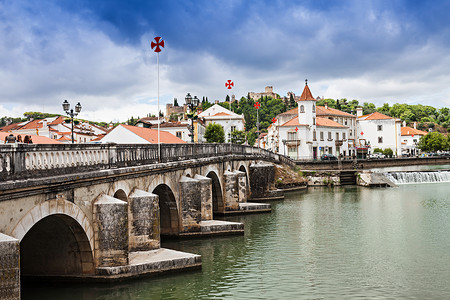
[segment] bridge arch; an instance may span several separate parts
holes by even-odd
[[[223,213],[225,208],[224,202],[222,194],[222,189],[219,177],[215,171],[210,171],[206,176],[206,177],[211,178],[212,188],[212,195],[213,213],[217,213],[219,212]]]
[[[71,202],[60,199],[46,201],[36,206],[25,215],[14,228],[11,235],[20,240],[21,254],[21,267],[24,275],[31,274],[46,274],[63,275],[90,274],[94,273],[93,252],[93,230],[87,217],[81,209]]]
[[[159,198],[160,218],[160,235],[178,235],[180,230],[179,227],[179,215],[178,206],[176,201],[175,196],[171,188],[167,184],[161,183],[153,189],[152,193],[156,194]]]
[[[128,198],[127,193],[122,189],[117,190],[114,194],[113,197],[119,199],[123,201],[128,202]]]

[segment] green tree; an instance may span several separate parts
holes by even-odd
[[[174,107],[178,107],[179,106],[178,103],[177,98],[174,98]]]
[[[443,150],[447,150],[449,146],[448,142],[448,138],[444,137],[445,136],[438,132],[431,132],[426,135],[421,137],[418,144],[419,149],[423,151],[432,151],[434,152]]]
[[[393,150],[391,148],[387,148],[383,150],[383,154],[387,157],[392,157],[393,155]]]
[[[292,108],[296,107],[296,102],[294,98],[292,92],[290,95],[289,103],[289,107]]]
[[[383,153],[383,150],[380,148],[374,148],[373,153]]]
[[[231,132],[231,142],[235,144],[244,144],[246,140],[246,135],[245,131],[241,130],[235,130]]]
[[[223,127],[219,124],[214,123],[210,123],[206,128],[204,136],[208,143],[224,143],[225,141],[225,133]]]

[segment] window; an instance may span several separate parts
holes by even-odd
[[[352,136],[352,130],[350,128],[349,135],[350,136]]]
[[[176,137],[181,138],[182,136],[182,132],[181,131],[177,131],[176,133]]]
[[[314,141],[318,140],[316,138],[316,130],[313,130],[313,141]]]
[[[297,138],[297,132],[288,132],[288,140],[296,140]]]
[[[315,105],[313,103],[312,108],[312,112],[314,113],[316,109],[315,110]]]
[[[339,140],[339,134],[340,133],[336,132],[336,140]]]
[[[378,131],[382,131],[383,130],[382,125],[377,125],[377,129]]]
[[[316,121],[314,117],[313,120],[313,125],[316,125]]]
[[[323,141],[324,139],[324,132],[320,132],[320,140]]]
[[[378,137],[378,143],[383,143],[383,137]]]
[[[413,142],[416,143],[417,143],[417,139],[413,139]]]
[[[348,123],[347,119],[345,119],[344,124],[347,125]]]
[[[328,140],[332,140],[332,132],[328,132]]]
[[[304,109],[304,105],[301,105],[300,108],[300,113],[304,113],[305,112]]]
[[[231,126],[231,130],[232,132],[236,130],[236,126]]]
[[[347,133],[343,132],[343,136],[342,137],[344,141],[346,138],[346,134]]]

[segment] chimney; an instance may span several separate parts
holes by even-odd
[[[361,107],[357,107],[356,109],[357,113],[357,117],[359,117],[363,115],[363,108]]]
[[[406,121],[403,121],[403,123],[402,127],[406,127]]]
[[[328,104],[329,103],[325,102],[325,109],[328,109]]]
[[[417,123],[418,122],[414,122],[413,125],[414,129],[416,129]]]

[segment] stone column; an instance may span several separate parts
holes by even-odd
[[[201,220],[212,220],[213,218],[212,194],[212,179],[197,174],[194,178],[200,181],[201,191]]]
[[[275,170],[275,166],[272,164],[261,164],[252,164],[249,169],[250,195],[251,198],[263,198],[268,196],[270,188],[274,187]]]
[[[248,192],[247,187],[247,183],[246,176],[245,172],[239,171],[237,170],[233,172],[236,173],[237,177],[238,185],[239,203],[243,203],[247,202]]]
[[[230,211],[235,211],[239,210],[239,196],[238,181],[238,177],[236,173],[235,172],[225,171],[223,177],[224,175],[224,181],[223,194],[224,200],[225,212]]]
[[[180,181],[180,198],[181,220],[181,233],[197,232],[201,231],[200,221],[202,216],[201,213],[201,202],[202,198],[201,193],[201,186],[200,181],[192,178],[183,176]]]
[[[160,248],[160,224],[159,203],[159,199],[158,195],[143,191],[135,188],[128,198],[128,217],[129,239],[129,251],[145,251]]]
[[[96,267],[110,267],[128,265],[128,206],[127,202],[122,201],[116,198],[103,194],[98,197],[94,204],[93,210],[94,220],[94,233],[95,263]]]
[[[20,269],[19,262],[20,258],[19,245],[19,240],[9,236],[0,233],[0,299],[15,299],[20,300]]]

